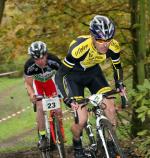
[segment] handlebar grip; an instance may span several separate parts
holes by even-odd
[[[74,113],[75,124],[78,124],[79,122],[78,112],[75,110]]]
[[[34,112],[37,112],[36,104],[34,103],[32,103]]]
[[[128,106],[128,102],[125,96],[121,96],[121,105],[122,109],[124,109]]]

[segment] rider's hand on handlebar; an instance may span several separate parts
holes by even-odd
[[[118,92],[120,92],[120,94],[121,96],[123,92],[124,95],[125,91],[125,86],[122,81],[116,81],[115,85]]]
[[[78,109],[79,108],[79,104],[75,102],[72,102],[71,105],[72,110],[74,111]]]
[[[65,97],[64,102],[68,107],[72,108],[72,110],[77,110],[79,106],[77,102],[76,102],[74,98],[66,98]]]
[[[37,101],[36,95],[33,93],[31,94],[30,95],[30,99],[33,104]]]
[[[122,83],[124,82],[118,81],[116,83],[116,88],[118,92],[120,92],[121,99],[122,105],[121,104],[122,108],[124,108],[128,107],[128,103],[129,105],[128,100],[125,89],[125,85]]]

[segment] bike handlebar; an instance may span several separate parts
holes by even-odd
[[[103,93],[103,98],[110,99],[114,99],[117,98],[110,95],[114,95],[120,93],[120,91],[118,91],[115,89],[114,89],[110,91],[104,94]],[[121,108],[124,109],[127,107],[128,107],[129,103],[128,99],[125,93],[123,92],[122,91],[123,95],[121,95]],[[84,105],[83,106],[83,107],[87,104],[88,104],[90,100],[88,99],[90,98],[85,98],[76,102],[79,104],[86,104]]]
[[[103,93],[103,98],[112,99],[117,98],[109,95],[112,95],[120,93],[120,91],[115,90],[117,89],[112,89],[114,90],[108,92],[104,94]],[[125,93],[123,93],[123,95],[121,97],[121,105],[122,109],[126,108],[128,105],[128,101],[127,97]],[[90,101],[90,99],[88,98],[84,98],[75,102],[79,103],[77,104],[81,104],[81,108],[85,107]],[[77,123],[78,125],[79,121],[77,110],[74,110],[74,116],[76,125]]]

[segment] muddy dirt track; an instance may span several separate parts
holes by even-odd
[[[35,148],[34,148],[29,151],[23,151],[11,153],[7,153],[3,154],[5,153],[0,153],[0,158],[41,158],[40,155],[39,151]],[[126,150],[126,153],[125,151],[127,158],[143,158],[145,157],[138,156],[133,152],[129,151],[131,150]],[[73,148],[71,147],[66,147],[66,158],[74,158],[73,153]],[[59,157],[56,150],[55,150],[53,151],[52,152],[52,157],[50,158],[59,158]]]
[[[12,153],[4,153],[6,154],[2,153],[2,155],[0,152],[0,158],[41,158],[40,155],[39,151],[35,148],[34,148],[29,151],[23,151]],[[73,154],[72,150],[73,152],[72,148],[68,147],[66,149],[66,154],[67,158],[73,158]],[[52,152],[52,156],[53,154],[52,158],[59,158],[59,157],[56,150],[55,150],[53,151]]]

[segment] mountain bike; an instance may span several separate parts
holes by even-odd
[[[59,119],[57,115],[56,109],[60,108],[60,100],[58,96],[54,96],[56,97],[43,98],[42,101],[43,109],[45,120],[45,127],[47,140],[48,144],[46,149],[44,149],[40,150],[41,156],[43,158],[52,158],[52,145],[57,148],[59,157],[61,158],[65,158],[66,157],[65,152],[64,144],[63,135],[60,128]]]
[[[116,134],[114,130],[112,125],[108,119],[104,114],[104,110],[106,105],[103,104],[103,99],[107,96],[105,96],[102,94],[94,94],[87,98],[85,98],[79,101],[76,102],[81,105],[81,108],[88,105],[88,104],[92,105],[92,108],[89,110],[93,112],[95,116],[96,128],[96,140],[95,138],[92,130],[92,126],[88,121],[85,127],[86,132],[90,141],[87,152],[86,150],[87,157],[94,158],[126,158],[126,157],[121,148]],[[76,112],[75,117],[77,117],[78,116]],[[108,98],[112,99],[112,97],[107,98],[110,99]],[[77,120],[77,118],[74,119]]]

